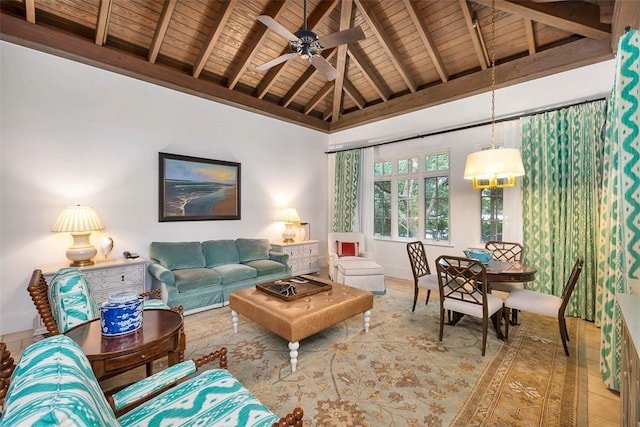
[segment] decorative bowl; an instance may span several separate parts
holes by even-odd
[[[488,264],[492,257],[493,252],[485,249],[478,249],[472,248],[464,250],[465,257],[475,259],[484,264]]]

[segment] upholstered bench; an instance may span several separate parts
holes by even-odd
[[[302,410],[298,408],[284,418],[279,418],[265,406],[225,369],[214,369],[192,376],[199,365],[222,355],[226,363],[226,350],[213,353],[203,361],[186,361],[166,369],[129,386],[106,398],[92,371],[88,360],[77,344],[66,336],[57,335],[32,344],[24,352],[10,379],[8,389],[4,388],[7,382],[4,378],[0,378],[0,397],[6,392],[0,426],[4,427],[25,426],[158,426],[162,425],[187,426],[195,425],[210,426],[302,426]],[[0,367],[8,360],[13,363],[8,351],[0,351]],[[190,376],[185,382],[178,382]]]
[[[337,267],[338,271],[337,276],[337,282],[371,292],[377,294],[385,294],[386,288],[383,268],[372,259],[359,259],[339,260]]]

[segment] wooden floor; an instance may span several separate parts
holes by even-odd
[[[611,391],[606,388],[600,378],[599,369],[599,343],[600,329],[596,328],[592,322],[585,322],[586,356],[589,382],[588,385],[588,427],[599,427],[620,426],[620,409],[619,394]],[[6,343],[13,356],[17,359],[24,348],[33,342],[32,330],[1,336],[0,340]]]

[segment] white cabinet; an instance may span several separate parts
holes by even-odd
[[[145,291],[146,279],[146,260],[141,258],[131,259],[121,259],[102,261],[98,261],[94,265],[78,267],[88,281],[94,301],[98,304],[108,300],[109,296],[116,293],[124,291],[129,291],[137,293],[141,293]],[[48,284],[56,272],[62,268],[70,267],[68,263],[64,263],[37,267],[36,268],[41,270]],[[34,335],[44,334],[46,330],[42,324],[39,315],[34,321]]]
[[[627,294],[617,294],[617,299],[622,315],[621,365],[620,380],[621,426],[640,426],[640,358],[638,352],[638,344],[640,344],[640,315],[638,311],[640,304],[640,296]]]
[[[315,273],[319,272],[319,241],[312,240],[289,243],[278,242],[278,243],[271,242],[272,250],[279,252],[284,253],[289,255],[288,263],[292,270],[292,276],[303,274]]]

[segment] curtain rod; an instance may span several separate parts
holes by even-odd
[[[491,124],[491,120],[487,121],[453,128],[436,131],[428,133],[405,137],[398,139],[382,142],[361,146],[336,150],[330,150],[324,153],[326,154],[330,154],[348,151],[356,149],[375,147],[395,143],[403,142],[415,139],[419,139],[451,132],[460,131]],[[606,100],[606,97],[602,97],[594,99],[578,102],[548,109],[525,114],[517,114],[496,120],[495,123],[499,123],[549,112],[598,101]]]

